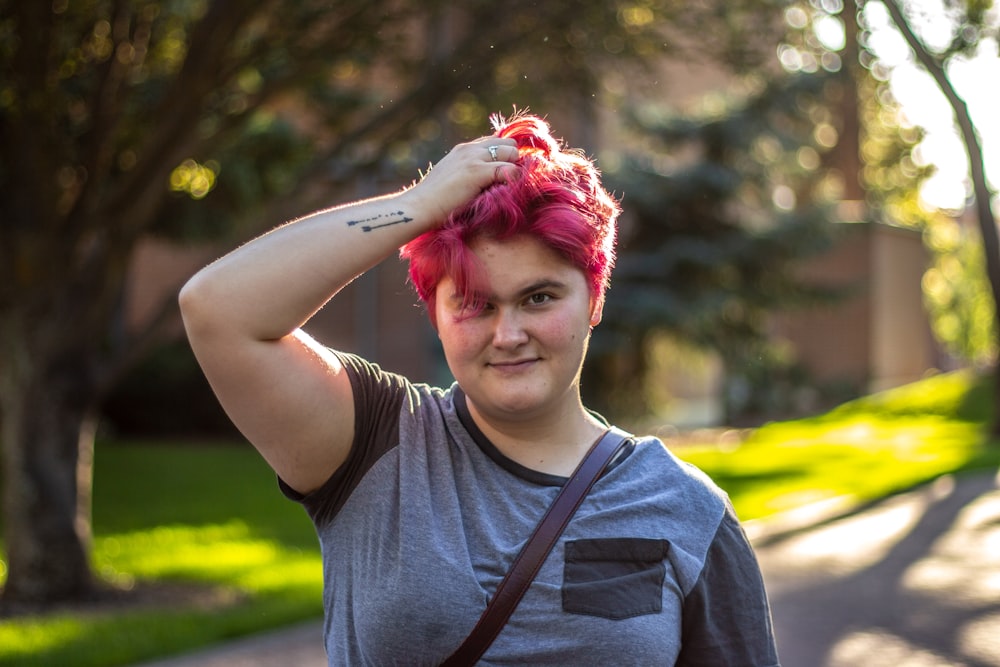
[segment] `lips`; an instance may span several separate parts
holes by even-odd
[[[512,371],[526,368],[537,361],[537,358],[529,358],[531,359],[526,359],[503,361],[495,361],[486,363],[488,366],[499,370],[508,370]]]

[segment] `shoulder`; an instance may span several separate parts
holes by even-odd
[[[385,447],[394,447],[400,441],[400,428],[406,430],[409,437],[415,435],[411,430],[424,428],[427,423],[443,422],[446,415],[454,413],[454,385],[448,390],[425,383],[417,383],[400,374],[384,370],[377,364],[356,355],[341,352],[337,352],[352,384],[355,407],[355,433],[352,447],[355,451],[368,449],[373,443],[380,443],[376,455],[380,456]]]
[[[671,561],[683,588],[687,591],[696,581],[722,525],[731,513],[731,505],[727,494],[707,475],[697,467],[682,460],[655,437],[636,437],[634,450],[615,472],[620,497],[615,500],[637,503],[646,508],[646,521],[654,522],[652,530],[664,536],[671,544]]]
[[[712,509],[720,522],[729,502],[729,497],[710,476],[696,466],[684,460],[672,451],[658,438],[651,436],[635,436],[636,444],[631,467],[636,475],[650,479],[666,492],[681,494],[703,509]]]
[[[338,351],[333,351],[347,372],[353,388],[356,394],[360,391],[366,392],[370,389],[381,389],[387,391],[407,389],[411,384],[407,378],[400,374],[384,370],[377,364],[355,354]]]
[[[316,492],[303,496],[283,487],[285,494],[303,504],[316,523],[329,522],[376,465],[405,441],[411,448],[424,446],[426,438],[416,437],[428,429],[427,425],[442,421],[442,414],[451,411],[452,393],[426,384],[414,383],[403,375],[384,370],[378,365],[352,353],[334,352],[343,365],[351,384],[354,397],[354,435],[347,458],[342,466]]]
[[[445,397],[448,392],[440,388],[423,383],[415,383],[402,374],[385,370],[378,364],[357,355],[344,352],[334,351],[345,369],[352,386],[358,413],[376,408],[382,412],[393,405],[400,408],[405,403],[415,409],[427,402],[436,402]]]

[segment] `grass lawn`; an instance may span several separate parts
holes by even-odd
[[[164,584],[195,586],[203,593],[181,604],[162,602],[122,610],[69,611],[0,622],[0,665],[78,667],[127,665],[321,614],[321,569],[315,534],[302,509],[280,497],[272,472],[247,445],[207,444],[101,443],[96,452],[94,512],[94,566],[103,578],[122,588],[155,588]],[[702,467],[729,492],[742,519],[759,518],[813,501],[845,496],[860,502],[882,497],[947,473],[1000,465],[1000,449],[986,447],[982,429],[991,411],[991,384],[968,373],[953,373],[849,403],[826,414],[808,419],[768,424],[741,438],[683,445],[676,453]]]
[[[814,502],[840,497],[855,505],[908,489],[948,473],[1000,467],[1000,442],[989,446],[983,431],[992,410],[992,380],[979,378],[965,371],[934,376],[916,383],[849,402],[825,414],[805,419],[767,424],[750,432],[745,438],[724,437],[700,443],[688,441],[675,449],[677,455],[707,471],[730,495],[742,520],[761,518]]]
[[[248,445],[204,444],[101,443],[95,453],[93,564],[100,576],[122,589],[151,588],[149,605],[119,609],[57,612],[43,617],[11,619],[0,622],[0,665],[70,667],[125,665],[322,615],[319,547],[311,524],[301,508],[280,496],[273,473]],[[157,589],[175,590],[177,584],[200,592],[178,606],[175,596]]]

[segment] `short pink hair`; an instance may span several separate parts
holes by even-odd
[[[615,256],[616,221],[620,211],[619,203],[602,187],[599,173],[593,163],[578,151],[563,148],[552,136],[547,122],[533,115],[516,114],[508,120],[496,114],[490,120],[497,136],[516,140],[519,151],[516,171],[508,170],[506,179],[489,187],[462,208],[453,211],[442,225],[421,235],[401,248],[400,256],[409,261],[409,278],[434,321],[436,285],[446,276],[453,279],[463,299],[463,306],[473,314],[483,309],[484,280],[475,256],[468,247],[478,238],[502,240],[530,234],[586,274],[592,298],[601,303],[608,286]]]

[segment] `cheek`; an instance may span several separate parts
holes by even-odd
[[[547,341],[550,345],[560,347],[579,347],[586,337],[585,333],[589,327],[584,328],[578,318],[569,316],[552,319],[546,322],[539,327],[537,334],[540,339]]]
[[[476,355],[484,346],[482,327],[477,327],[471,322],[447,322],[443,327],[439,320],[438,335],[447,358],[452,361],[460,361]],[[444,315],[447,319],[450,315]]]

